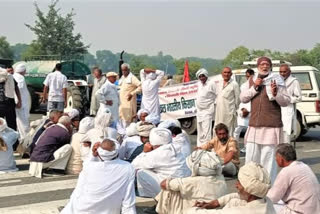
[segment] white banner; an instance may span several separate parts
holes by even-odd
[[[196,106],[195,104],[198,87],[197,82],[199,81],[190,81],[192,82],[183,83],[161,88],[159,88],[160,109],[161,115],[161,120],[172,119],[176,119],[192,117],[196,115]]]

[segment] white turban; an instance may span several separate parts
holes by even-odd
[[[245,191],[250,194],[256,196],[260,198],[264,198],[266,195],[271,185],[270,178],[268,173],[261,165],[254,162],[249,162],[249,163],[240,168],[238,175],[238,179],[241,184],[244,188]]]
[[[78,110],[77,109],[73,109],[69,112],[67,112],[67,114],[70,118],[72,120],[76,118],[77,116],[78,118],[80,114]]]
[[[78,133],[82,134],[86,134],[90,129],[94,128],[94,118],[90,117],[86,117],[82,119],[79,124],[79,128]]]
[[[157,126],[160,128],[165,128],[167,129],[171,127],[177,127],[181,128],[181,125],[179,121],[175,119],[168,119],[170,120],[166,120],[162,122]]]
[[[111,138],[106,138],[103,140],[108,140],[113,141],[115,145],[115,149],[112,151],[104,150],[103,148],[99,147],[98,147],[97,151],[102,160],[112,160],[118,156],[119,145],[117,141]]]
[[[106,108],[106,109],[102,110],[104,111],[99,112],[99,113],[95,118],[94,124],[95,128],[101,129],[102,130],[108,127],[112,118],[112,116],[110,110]]]
[[[140,117],[142,113],[147,113],[149,116],[150,112],[146,109],[140,109],[137,114],[138,119],[141,120],[141,119]]]
[[[172,135],[170,131],[170,130],[163,128],[155,128],[151,130],[150,135],[150,139],[149,137],[150,143],[150,144],[154,146],[159,145],[163,145],[168,144],[172,142]]]
[[[26,65],[23,63],[18,64],[15,68],[14,71],[14,72],[18,73],[22,73],[26,71]]]
[[[148,137],[149,137],[150,133],[150,131],[154,128],[156,127],[152,124],[150,124],[138,123],[136,128],[139,136]]]
[[[193,174],[190,176],[213,176],[213,175],[217,176],[221,175],[222,171],[222,167],[220,158],[217,156],[215,152],[210,152],[202,150],[197,150],[193,152],[192,153],[192,154],[187,157],[186,161],[187,165]]]
[[[197,79],[198,79],[200,75],[206,75],[204,76],[208,77],[208,71],[206,69],[202,68],[200,69],[196,72],[196,75]]]
[[[152,123],[154,125],[156,125],[160,123],[160,117],[159,115],[151,114],[149,115],[145,118],[145,122]]]
[[[137,124],[135,123],[131,123],[126,129],[126,134],[128,137],[138,135],[137,126]]]

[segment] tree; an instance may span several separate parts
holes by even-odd
[[[13,52],[10,47],[10,44],[7,42],[6,37],[2,36],[0,36],[0,58],[5,58],[12,59],[14,55],[13,56]]]
[[[189,75],[191,80],[195,80],[196,79],[196,75],[195,75],[197,71],[201,68],[201,63],[199,62],[192,61],[188,61],[189,69]],[[174,60],[174,63],[177,69],[177,75],[183,75],[184,73],[184,69],[185,61],[184,59],[180,59],[178,60]]]
[[[73,20],[75,14],[73,10],[64,17],[59,14],[60,8],[56,7],[59,0],[53,0],[49,6],[48,14],[46,14],[38,7],[37,3],[34,3],[36,9],[36,13],[37,19],[35,22],[34,26],[27,24],[26,25],[29,29],[35,33],[37,39],[33,41],[28,50],[25,54],[27,56],[32,54],[41,55],[57,55],[66,56],[84,54],[86,53],[89,46],[84,45],[82,41],[81,42],[82,37],[80,33],[75,34],[73,33],[75,24]]]
[[[250,60],[250,54],[249,49],[243,46],[239,46],[231,51],[223,61],[223,65],[225,66],[229,66],[236,69],[241,67],[244,61]]]
[[[11,47],[14,56],[13,57],[14,61],[19,61],[24,60],[23,57],[24,51],[25,53],[29,46],[28,44],[18,43],[12,46]]]

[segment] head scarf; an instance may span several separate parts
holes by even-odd
[[[266,195],[270,187],[271,183],[270,178],[268,173],[261,165],[254,162],[249,162],[249,163],[240,168],[238,175],[238,179],[241,184],[244,188],[246,192],[252,195],[256,196],[260,198],[264,198]]]
[[[170,120],[166,120],[162,122],[157,126],[160,128],[165,128],[167,129],[171,127],[177,127],[181,128],[181,125],[179,121],[175,119],[168,119]]]
[[[112,151],[105,150],[101,147],[98,147],[97,152],[98,150],[98,153],[102,160],[106,161],[107,160],[112,160],[118,156],[119,145],[117,141],[111,138],[106,138],[103,140],[107,140],[106,139],[114,142],[115,144],[115,149]]]
[[[114,72],[108,72],[106,75],[106,77],[118,76],[118,74]]]
[[[88,131],[94,127],[94,118],[90,117],[86,117],[84,118],[80,121],[78,133],[83,134],[87,133]]]
[[[187,157],[186,161],[187,165],[193,174],[190,176],[217,176],[221,175],[222,171],[222,167],[220,158],[217,156],[215,152],[210,152],[202,150],[197,150]]]
[[[145,122],[150,123],[154,125],[158,125],[160,122],[160,116],[158,115],[153,114],[149,114],[145,119]]]
[[[206,75],[204,76],[208,77],[208,71],[206,69],[202,68],[200,69],[196,72],[196,76],[198,80],[199,78],[199,76],[202,75]]]
[[[140,109],[137,114],[138,119],[141,120],[141,119],[140,117],[142,113],[147,113],[149,116],[150,112],[146,109]]]
[[[153,146],[159,145],[163,145],[168,144],[172,142],[172,135],[170,130],[163,128],[155,128],[151,130],[150,135],[150,144]]]
[[[23,63],[18,64],[15,68],[14,71],[14,72],[18,73],[22,73],[26,71],[26,65]]]
[[[263,56],[265,57],[262,57],[258,58],[257,62],[257,66],[259,66],[263,61],[267,61],[270,65],[271,66],[272,66],[272,62],[270,58]]]
[[[112,118],[112,116],[110,110],[107,108],[102,111],[100,112],[99,113],[95,118],[94,125],[94,127],[102,130],[108,127]]]
[[[80,114],[79,111],[77,109],[73,109],[69,112],[67,112],[67,114],[70,118],[72,120],[76,119],[78,116],[78,119]]]
[[[0,127],[0,132],[4,131],[7,127],[7,124],[5,119],[1,118],[0,119],[1,122]]]
[[[128,137],[138,135],[137,126],[137,124],[135,123],[131,123],[126,129],[126,134]]]
[[[138,124],[136,128],[139,136],[148,137],[149,137],[150,133],[150,131],[154,128],[156,127],[152,124],[148,124],[138,123]]]

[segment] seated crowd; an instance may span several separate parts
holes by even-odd
[[[230,136],[228,127],[221,123],[214,126],[215,137],[210,141],[198,147],[192,152],[189,136],[181,127],[179,120],[166,120],[160,122],[159,118],[150,114],[148,110],[142,109],[137,114],[138,122],[132,123],[122,132],[117,129],[109,109],[105,108],[94,117],[85,117],[80,120],[79,111],[75,110],[65,113],[54,110],[49,113],[49,117],[34,121],[31,125],[31,129],[19,146],[23,153],[30,156],[29,175],[40,178],[54,174],[79,174],[78,183],[62,213],[113,213],[132,214],[136,213],[135,204],[135,196],[154,198],[157,203],[154,208],[159,214],[210,213],[268,214],[279,213],[283,214],[314,213],[320,213],[320,195],[319,184],[316,177],[309,166],[297,160],[296,150],[289,144],[279,144],[276,149],[276,159],[278,166],[283,168],[278,175],[272,187],[269,174],[262,166],[254,162],[250,162],[240,167],[238,142]],[[17,171],[15,163],[12,146],[20,135],[8,127],[4,119],[0,118],[0,172]],[[238,177],[236,185],[238,193],[229,193],[224,176]]]

